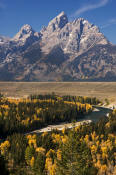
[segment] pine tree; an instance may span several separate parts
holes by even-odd
[[[59,175],[95,175],[95,172],[93,166],[92,168],[92,163],[91,154],[89,149],[83,141],[81,143],[78,139],[78,136],[76,134],[74,130],[73,130],[69,132],[68,141],[67,140],[66,144],[62,144],[60,149],[61,151],[61,160],[58,159],[57,162],[57,167],[56,174]]]

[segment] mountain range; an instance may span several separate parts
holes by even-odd
[[[20,30],[13,38],[8,38],[0,35],[0,81],[116,81],[116,46],[109,42],[107,38],[101,33],[98,27],[90,23],[86,20],[82,18],[75,19],[74,21],[69,21],[67,16],[63,11],[56,17],[50,21],[47,27],[42,27],[42,30],[39,32],[34,31],[32,27],[27,24],[23,26]]]

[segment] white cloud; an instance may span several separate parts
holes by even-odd
[[[73,14],[72,13],[71,17],[77,17],[81,15],[83,13],[87,11],[88,11],[102,7],[106,5],[109,1],[110,0],[100,0],[100,2],[95,4],[89,4],[85,6],[84,6],[79,9]]]

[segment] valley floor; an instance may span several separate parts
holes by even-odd
[[[30,95],[31,94],[46,94],[54,92],[55,93],[59,95],[67,95],[86,96],[96,97],[101,100],[105,100],[107,98],[110,102],[111,104],[116,106],[116,82],[0,82],[0,92],[1,92],[8,97],[26,97]]]

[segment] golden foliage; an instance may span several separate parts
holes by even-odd
[[[29,146],[34,146],[34,148],[37,148],[36,137],[38,137],[34,134],[35,135],[28,135],[27,137]]]
[[[1,143],[0,148],[1,154],[4,155],[5,155],[5,154],[8,150],[9,146],[10,148],[10,143],[7,139],[5,142]]]
[[[55,155],[56,154],[54,150],[51,149],[47,152],[46,157],[49,157],[50,159],[51,155]]]
[[[42,137],[45,137],[48,133],[47,132],[43,132],[42,135]]]
[[[40,153],[45,154],[46,149],[45,151],[45,149],[41,147],[37,147],[36,149],[37,150],[35,151]]]
[[[61,155],[62,157],[61,152],[62,154],[61,150],[58,149],[57,152],[57,159],[60,160],[61,160]]]
[[[33,167],[34,165],[35,158],[33,156],[30,161],[30,166]]]

